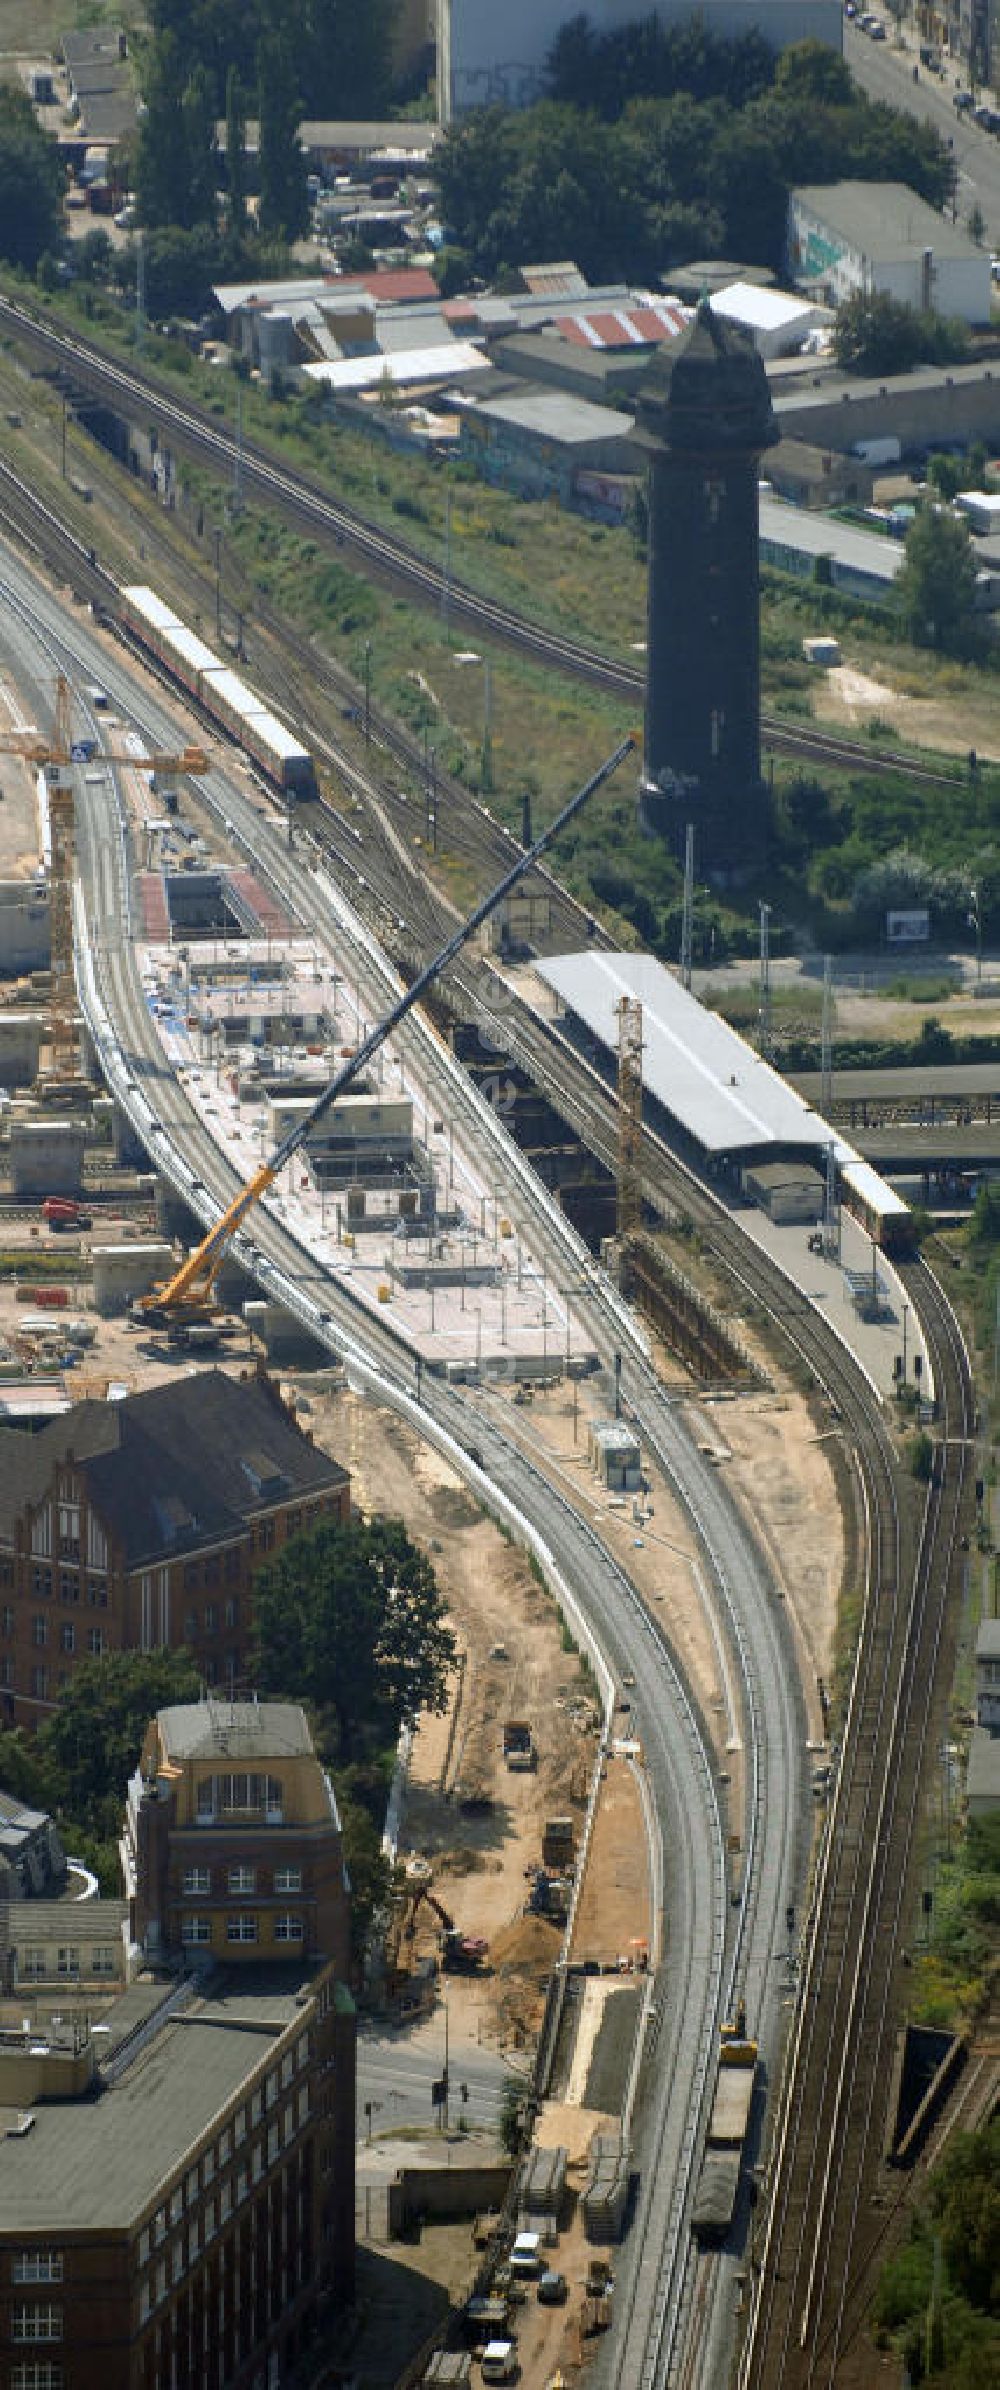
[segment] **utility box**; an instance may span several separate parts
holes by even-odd
[[[629,1427],[619,1420],[603,1420],[592,1423],[588,1436],[588,1449],[591,1462],[605,1486],[612,1492],[620,1493],[637,1492],[641,1487],[641,1450],[638,1440]]]

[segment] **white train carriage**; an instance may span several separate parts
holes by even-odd
[[[179,683],[245,750],[283,794],[309,798],[317,793],[313,757],[264,703],[199,636],[188,628],[157,593],[145,585],[129,585],[121,590],[121,609],[124,622]]]

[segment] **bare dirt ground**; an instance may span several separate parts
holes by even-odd
[[[596,1745],[598,1710],[576,1654],[564,1649],[557,1607],[521,1553],[481,1513],[449,1466],[392,1417],[346,1396],[316,1403],[313,1418],[318,1439],[349,1458],[359,1504],[405,1515],[409,1531],[430,1550],[460,1649],[451,1709],[445,1718],[424,1718],[414,1740],[400,1856],[427,1862],[435,1894],[459,1929],[490,1942],[489,1973],[448,1982],[453,2030],[517,2047],[533,2038],[540,2022],[545,1985],[561,1939],[561,1927],[523,1915],[531,1868],[541,1865],[542,1824],[550,1816],[569,1816],[582,1825]],[[528,1773],[509,1771],[503,1758],[502,1729],[507,1717],[530,1722],[538,1764]],[[424,1902],[412,1939],[403,1946],[412,1962],[437,1951],[439,1922]]]
[[[635,1771],[627,1759],[613,1756],[604,1765],[600,1800],[596,1813],[588,1863],[574,1923],[571,1954],[574,1959],[597,1960],[602,1966],[637,1958],[637,1944],[651,1948],[653,1935],[643,1813]]]
[[[958,704],[953,693],[918,698],[893,686],[890,682],[875,678],[846,663],[816,676],[812,691],[814,718],[855,734],[874,718],[893,727],[905,741],[946,753],[966,753],[971,746],[985,759],[1000,753],[1000,719],[996,697],[987,683],[980,696],[965,688]]]

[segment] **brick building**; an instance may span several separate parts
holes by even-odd
[[[104,2012],[67,2010],[48,2027],[0,2031],[0,2380],[6,2390],[275,2390],[292,2381],[322,2322],[353,2290],[355,2075],[353,2006],[341,1980],[348,1947],[348,1897],[335,1804],[300,1711],[292,1705],[208,1703],[163,1710],[149,1731],[123,1837],[135,1912],[151,1958],[193,1954],[184,1918],[205,1918],[214,1932],[194,1939],[198,1971],[138,1980]]]
[[[188,1649],[207,1685],[237,1686],[246,1674],[250,1636],[250,1594],[255,1568],[321,1517],[350,1517],[350,1481],[347,1472],[314,1448],[265,1376],[236,1380],[215,1369],[186,1376],[118,1403],[84,1402],[30,1438],[17,1429],[0,1429],[0,1723],[33,1724],[59,1696],[80,1659],[114,1650]]]
[[[122,1846],[125,1891],[133,1906],[133,1939],[150,1963],[206,1957],[231,1961],[302,1956],[328,1959],[346,1976],[349,1957],[349,1919],[339,1821],[332,1787],[317,1757],[303,1710],[292,1703],[208,1701],[161,1710],[147,1732],[138,1770],[130,1785]]]

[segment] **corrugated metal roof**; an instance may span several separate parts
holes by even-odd
[[[624,996],[639,999],[643,1008],[643,1084],[708,1153],[719,1154],[780,1144],[823,1150],[831,1142],[831,1130],[721,1017],[706,1010],[654,957],[644,954],[596,953],[591,951],[542,961],[536,968],[606,1047],[617,1048],[618,1031],[615,1008]]]

